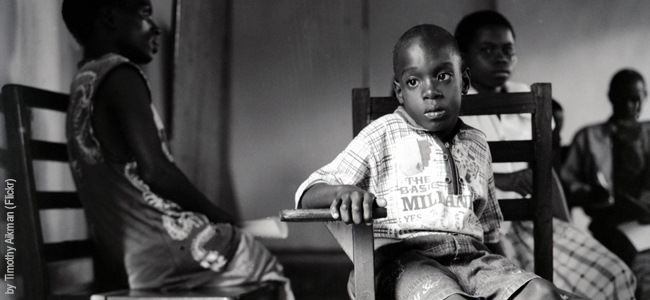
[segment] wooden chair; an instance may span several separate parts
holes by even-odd
[[[460,115],[482,115],[532,113],[532,141],[509,141],[489,142],[493,162],[529,162],[533,170],[533,192],[532,199],[499,199],[499,205],[506,220],[532,220],[534,224],[534,239],[535,273],[552,282],[553,270],[553,255],[551,193],[552,176],[551,169],[551,85],[547,83],[539,83],[531,85],[531,92],[521,93],[480,94],[463,96]],[[353,230],[355,289],[356,299],[375,299],[372,226],[354,225]],[[370,97],[369,88],[353,89],[353,132],[355,136],[372,121],[395,110],[399,104],[395,97]],[[328,209],[301,209],[280,211],[281,220],[291,222],[333,221]]]
[[[15,245],[16,251],[15,280],[6,281],[16,287],[17,299],[91,299],[95,300],[104,299],[203,299],[223,300],[232,299],[275,299],[280,285],[273,283],[265,283],[227,288],[206,288],[187,291],[129,290],[123,266],[109,266],[96,259],[91,233],[85,220],[81,203],[73,187],[64,191],[41,190],[44,184],[39,184],[38,177],[43,177],[36,166],[52,162],[64,167],[51,177],[72,178],[69,170],[67,147],[64,136],[55,141],[45,140],[33,130],[33,124],[40,123],[38,127],[59,128],[59,132],[65,132],[65,115],[69,101],[69,95],[18,85],[5,85],[2,89],[2,99],[7,132],[9,163],[7,179],[13,179],[14,197],[14,208],[6,210],[15,214]],[[82,215],[71,219],[75,222],[66,228],[83,232],[73,240],[66,238],[50,239],[47,232],[62,231],[45,222],[55,220],[57,224],[70,215]],[[85,273],[89,279],[75,280],[62,275],[57,267],[62,264],[89,266],[88,268],[72,269],[73,273]],[[44,113],[58,115],[59,123],[54,125],[38,119]],[[106,287],[121,288],[124,290],[107,292]],[[57,212],[61,214],[52,218],[47,216]]]

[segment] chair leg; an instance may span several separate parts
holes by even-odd
[[[353,231],[354,257],[355,296],[356,300],[375,300],[374,264],[374,251],[373,226],[361,224],[359,225],[354,225]]]

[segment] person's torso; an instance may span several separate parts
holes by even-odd
[[[126,160],[113,158],[102,146],[93,127],[92,119],[95,93],[105,76],[117,66],[127,64],[139,69],[122,56],[110,54],[97,60],[86,63],[78,72],[71,86],[71,96],[68,110],[66,130],[71,168],[82,203],[93,229],[96,241],[110,260],[117,264],[124,263],[129,276],[131,287],[159,285],[169,274],[202,269],[197,262],[204,254],[201,246],[210,238],[201,235],[210,234],[208,219],[203,215],[185,211],[175,203],[154,193],[140,177],[137,163],[133,157]],[[161,121],[152,104],[153,119],[158,129],[161,147],[169,160],[173,160],[168,148]]]
[[[403,120],[400,116],[394,114],[379,120],[385,128],[386,134],[377,155],[380,166],[371,177],[369,191],[378,197],[386,199],[388,203],[387,210],[389,217],[375,221],[375,238],[394,239],[401,240],[434,233],[457,233],[471,236],[481,241],[483,240],[483,229],[479,221],[479,217],[488,200],[488,182],[489,176],[485,167],[490,159],[487,144],[482,140],[481,133],[467,126],[461,128],[452,141],[445,143],[435,136],[423,130],[416,129]]]

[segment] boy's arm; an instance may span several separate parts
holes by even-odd
[[[303,208],[324,208],[329,207],[333,218],[340,219],[347,224],[359,224],[364,223],[368,224],[372,223],[372,208],[375,204],[380,207],[385,207],[387,202],[383,199],[379,199],[375,202],[375,196],[371,193],[364,190],[354,185],[331,185],[324,183],[317,183],[306,190],[302,196],[301,201]]]
[[[495,184],[495,179],[492,170],[492,163],[491,154],[488,150],[486,154],[487,158],[484,162],[482,169],[486,178],[485,187],[486,191],[486,195],[485,195],[487,202],[485,207],[479,216],[479,220],[484,230],[484,242],[490,250],[496,253],[503,254],[500,243],[500,228],[503,221],[503,216],[500,209],[496,195]],[[488,149],[487,142],[483,141],[486,150]]]
[[[503,256],[505,256],[505,253],[502,247],[501,242],[498,242],[494,243],[485,243],[485,244],[492,253],[497,254]]]
[[[494,173],[495,186],[501,190],[506,191],[512,191],[524,196],[532,193],[532,170],[530,168],[510,173]]]
[[[586,174],[587,166],[596,162],[591,161],[587,144],[587,137],[586,130],[584,129],[576,134],[569,149],[568,153],[563,166],[559,174],[566,191],[571,205],[583,206],[589,208],[591,203],[606,203],[610,195],[606,188],[599,184],[590,184],[597,181],[598,174]],[[588,176],[593,176],[593,178],[584,178]]]
[[[107,105],[118,117],[120,129],[124,136],[129,149],[134,155],[139,168],[141,178],[149,187],[155,193],[178,204],[184,209],[204,214],[211,221],[217,223],[225,222],[230,223],[234,222],[234,218],[218,207],[197,189],[175,164],[168,159],[162,150],[160,138],[158,136],[158,130],[154,122],[153,115],[150,104],[150,97],[145,80],[134,67],[120,66],[108,74],[97,91],[96,98],[97,102]]]

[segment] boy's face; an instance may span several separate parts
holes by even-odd
[[[403,49],[399,56],[396,78],[394,82],[394,90],[399,101],[411,117],[421,126],[427,130],[435,133],[442,138],[447,137],[453,130],[458,118],[462,94],[466,93],[469,87],[469,76],[467,70],[461,71],[461,59],[459,55],[452,53],[450,46],[445,45],[441,46],[430,43],[423,43],[421,39],[416,39]]]
[[[119,48],[119,54],[123,55],[138,64],[147,63],[151,61],[154,55],[158,50],[159,46],[158,37],[160,34],[160,29],[151,18],[152,16],[152,8],[150,0],[134,0],[121,7],[114,8],[115,25],[117,40],[117,45]]]
[[[480,92],[486,92],[493,91],[498,88],[502,87],[509,78],[516,64],[515,47],[513,34],[507,27],[501,26],[486,26],[477,31],[476,35],[469,46],[468,53],[464,53],[465,62],[471,73],[472,77],[472,85]]]
[[[647,95],[646,87],[643,81],[638,80],[628,84],[617,93],[612,93],[610,96],[610,100],[612,104],[615,118],[629,120],[638,120],[642,107],[642,106],[646,99]]]

